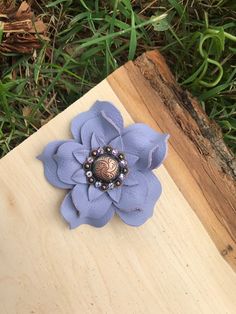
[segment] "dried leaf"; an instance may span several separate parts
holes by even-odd
[[[33,53],[35,49],[40,49],[42,40],[50,40],[45,36],[47,28],[43,21],[35,16],[31,9],[30,5],[25,1],[22,2],[18,8],[15,5],[15,1],[5,1],[6,4],[0,4],[0,22],[2,22],[2,27],[4,35],[0,47],[0,51],[3,52],[31,53]]]
[[[31,107],[25,106],[25,108],[24,106],[22,110],[23,116],[24,117],[26,118],[31,115],[32,109]]]
[[[11,34],[0,46],[0,51],[5,52],[10,52],[25,53],[30,54],[28,53],[33,53],[34,49],[38,49],[42,46],[38,39],[34,35],[30,34],[20,34],[14,33],[16,34]]]
[[[28,31],[31,33],[36,33],[41,34],[46,32],[47,28],[45,24],[44,24],[42,20],[38,19],[40,20],[35,21],[35,22],[32,26],[32,28]]]
[[[9,1],[1,1],[0,4],[0,15],[7,15],[7,16],[14,13],[16,10],[15,5],[15,1],[11,0],[7,0]]]
[[[12,33],[16,32],[21,33],[29,32],[30,29],[32,29],[32,21],[30,20],[23,20],[25,21],[8,22],[3,23],[3,31],[6,33]]]
[[[30,7],[26,1],[23,1],[17,11],[15,15],[16,19],[18,17],[20,18],[23,14],[27,13],[25,14],[31,14],[31,10]]]

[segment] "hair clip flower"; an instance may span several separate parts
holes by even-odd
[[[61,204],[60,212],[72,229],[82,224],[89,224],[96,227],[102,227],[112,218],[115,213],[127,224],[134,226],[139,226],[152,216],[155,204],[161,193],[161,186],[159,180],[151,171],[162,163],[166,155],[168,135],[159,133],[144,124],[136,123],[124,129],[122,115],[110,102],[98,101],[88,111],[80,114],[72,120],[71,129],[74,140],[55,141],[48,144],[39,158],[44,163],[44,172],[48,181],[56,187],[70,190]]]

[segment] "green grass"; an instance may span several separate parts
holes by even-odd
[[[81,96],[118,67],[127,61],[133,59],[144,51],[157,48],[164,54],[179,83],[193,93],[200,101],[207,114],[221,126],[225,140],[235,153],[236,149],[236,15],[236,2],[224,0],[203,0],[179,1],[175,0],[149,1],[132,1],[128,0],[112,1],[97,1],[83,0],[77,1],[63,0],[34,2],[34,9],[48,25],[48,36],[51,40],[47,42],[42,41],[42,48],[33,56],[29,55],[5,54],[0,55],[0,156],[4,155],[70,104]],[[2,37],[1,25],[0,24],[0,41]]]

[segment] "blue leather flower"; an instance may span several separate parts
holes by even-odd
[[[112,218],[115,213],[127,224],[134,226],[142,225],[153,213],[154,206],[161,193],[161,184],[152,171],[162,163],[166,155],[168,135],[159,133],[144,124],[138,123],[124,128],[122,116],[115,106],[108,102],[98,101],[88,111],[80,114],[74,118],[71,124],[71,131],[74,139],[50,142],[38,158],[43,162],[45,176],[50,183],[56,187],[69,190],[61,205],[61,213],[72,229],[82,224],[89,224],[96,227],[102,227]]]

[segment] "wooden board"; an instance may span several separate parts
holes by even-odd
[[[177,84],[164,59],[158,51],[150,51],[139,57],[134,63],[130,62],[111,75],[108,80],[113,89],[136,122],[144,122],[156,129],[170,134],[169,157],[166,161],[165,165],[169,173],[196,213],[218,248],[221,254],[236,271],[236,160],[234,155],[227,147],[222,139],[222,134],[218,126],[207,117],[196,100],[187,92],[182,90]]]
[[[197,216],[195,205],[191,203],[188,194],[173,174],[174,170],[184,176],[185,184],[198,197],[197,201],[207,213],[209,204],[196,187],[194,178],[185,169],[180,162],[172,142],[165,166],[161,166],[156,172],[163,186],[163,193],[155,209],[154,217],[141,227],[133,228],[125,225],[116,217],[103,229],[96,229],[89,226],[82,226],[72,231],[68,229],[59,213],[59,206],[66,192],[51,187],[44,178],[42,164],[35,158],[49,141],[57,139],[70,138],[69,125],[72,118],[77,114],[88,109],[96,99],[112,101],[121,111],[127,125],[134,122],[124,107],[129,103],[137,107],[135,119],[144,121],[149,112],[140,110],[141,103],[145,109],[148,105],[134,90],[135,77],[127,76],[127,68],[123,67],[102,82],[7,155],[0,162],[0,295],[1,313],[8,314],[48,313],[52,314],[105,313],[220,313],[236,313],[236,275],[230,266],[221,255]],[[149,92],[148,99],[156,96],[155,92]],[[162,129],[171,133],[171,127]],[[152,126],[157,127],[153,121]]]

